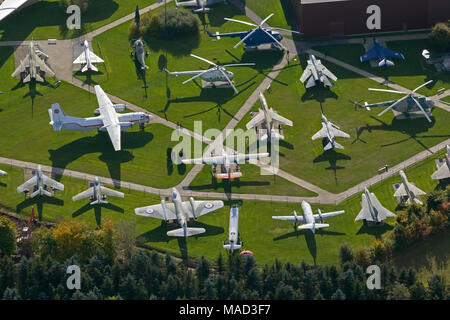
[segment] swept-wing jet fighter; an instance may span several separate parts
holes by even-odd
[[[258,137],[260,141],[266,141],[269,135],[271,139],[278,139],[276,140],[284,139],[284,136],[280,134],[280,130],[279,129],[281,124],[291,126],[293,126],[293,122],[281,116],[277,113],[271,108],[269,109],[267,102],[263,94],[260,91],[260,99],[261,107],[256,115],[246,124],[246,128],[249,129],[262,125],[262,127],[268,132],[262,132],[260,129]]]
[[[424,203],[417,197],[421,195],[426,195],[426,193],[408,181],[408,180],[405,174],[401,169],[399,173],[402,181],[402,182],[399,187],[394,194],[394,197],[405,197],[407,198],[406,203],[408,204],[412,204],[410,203],[415,202],[421,205]]]
[[[444,160],[442,164],[438,169],[438,170],[434,172],[431,176],[432,179],[437,180],[441,180],[450,178],[450,145],[447,145],[447,152],[445,156]]]
[[[225,67],[248,66],[252,66],[256,64],[252,63],[243,63],[235,64],[219,65],[206,59],[200,57],[193,54],[190,55],[195,58],[196,58],[214,66],[212,68],[205,70],[189,71],[175,72],[171,72],[164,68],[164,70],[167,74],[176,76],[183,75],[195,75],[182,83],[184,84],[195,79],[199,77],[203,80],[210,83],[219,82],[228,82],[237,94],[238,92],[233,83],[234,74],[231,72],[226,70]]]
[[[126,109],[126,105],[113,105],[111,101],[99,85],[96,85],[95,87],[99,108],[93,111],[100,116],[86,118],[82,118],[67,116],[59,104],[55,104],[48,110],[50,117],[50,123],[53,127],[54,131],[59,131],[63,129],[69,130],[84,131],[92,130],[107,131],[116,152],[121,150],[121,131],[131,128],[135,124],[143,125],[153,119],[153,116],[142,112],[136,112],[121,114],[117,113]]]
[[[22,9],[27,6],[37,2],[37,0],[3,0],[5,1],[0,1],[0,21],[1,21],[13,13]]]
[[[263,27],[266,21],[270,19],[274,15],[273,13],[268,16],[258,25],[252,23],[234,19],[226,18],[224,20],[236,22],[254,27],[256,27],[252,30],[243,32],[223,33],[221,34],[218,32],[214,34],[207,30],[207,34],[211,37],[215,38],[218,40],[223,37],[230,37],[232,38],[237,37],[241,39],[234,47],[235,48],[244,43],[245,45],[244,50],[251,50],[258,49],[260,46],[270,44],[272,48],[280,48],[284,50],[287,50],[285,46],[281,43],[283,37],[280,32],[274,30],[279,30],[288,32],[292,33],[301,34],[300,32],[279,28],[273,27]]]
[[[175,3],[176,7],[181,6],[190,7],[194,8],[192,12],[199,13],[206,13],[212,10],[212,8],[209,8],[209,6],[220,2],[224,3],[227,1],[223,0],[199,0],[179,1],[175,0]]]
[[[394,62],[387,58],[396,58],[404,60],[405,58],[403,54],[394,51],[386,48],[381,45],[376,38],[373,38],[373,44],[374,44],[373,48],[360,57],[360,62],[365,62],[374,59],[379,59],[378,67],[386,67],[395,66]]]
[[[242,246],[242,242],[239,242],[238,224],[239,220],[239,208],[234,206],[230,209],[229,230],[229,235],[228,242],[223,242],[223,248],[231,251],[232,252],[237,249],[240,249]]]
[[[302,201],[301,206],[303,213],[303,217],[298,215],[296,211],[293,212],[294,216],[272,216],[272,219],[287,221],[294,223],[294,228],[301,230],[307,229],[314,233],[316,229],[324,228],[329,226],[329,224],[324,224],[323,221],[334,216],[339,215],[345,213],[345,210],[325,213],[322,213],[320,209],[318,209],[318,214],[313,214],[312,209],[309,203],[305,201]],[[301,224],[297,228],[297,223]]]
[[[393,217],[396,215],[384,207],[382,205],[377,198],[374,193],[370,193],[366,187],[362,196],[362,202],[361,200],[362,209],[361,210],[355,219],[355,221],[360,220],[365,220],[369,222],[378,223],[382,222],[388,217]]]
[[[55,74],[46,64],[42,57],[46,58],[47,56],[35,47],[33,41],[31,41],[28,48],[28,53],[25,58],[20,64],[17,69],[13,72],[12,77],[17,77],[21,76],[23,83],[27,83],[33,80],[40,82],[44,82],[43,73],[46,76],[54,76]]]
[[[97,63],[104,63],[104,60],[99,57],[92,52],[89,46],[89,42],[86,40],[80,45],[83,47],[83,51],[79,56],[79,57],[72,62],[74,63],[72,64],[84,66],[82,67],[81,72],[93,71],[98,72],[98,68],[94,65]]]
[[[338,129],[341,129],[336,125],[332,123],[322,114],[322,129],[317,132],[313,137],[312,135],[312,140],[315,140],[321,138],[327,138],[329,142],[324,148],[325,152],[326,151],[333,148],[342,149],[344,149],[344,147],[338,143],[337,143],[335,139],[337,137],[341,137],[348,138],[351,136],[346,133]]]
[[[319,82],[323,83],[326,86],[333,87],[336,85],[330,80],[336,81],[337,77],[326,68],[321,62],[321,60],[316,59],[315,55],[309,54],[309,58],[307,62],[308,64],[301,77],[300,80],[303,84],[307,79],[308,81],[305,86],[307,88],[313,87]]]
[[[191,228],[187,226],[189,219],[196,219],[201,216],[221,208],[224,206],[223,201],[195,200],[191,196],[188,201],[182,201],[181,196],[177,189],[173,187],[172,192],[172,203],[167,203],[163,199],[160,204],[135,209],[135,214],[141,216],[159,219],[166,221],[176,220],[181,227],[181,228],[167,232],[167,236],[180,237],[188,237],[206,232],[205,228]]]
[[[138,39],[133,43],[133,47],[135,51],[135,56],[142,70],[145,70],[149,68],[146,64],[145,62],[145,58],[147,54],[146,50],[145,49],[144,43],[142,40]]]
[[[50,178],[43,174],[41,166],[39,165],[35,174],[35,175],[23,184],[16,188],[18,193],[27,192],[32,192],[30,196],[32,198],[39,196],[47,195],[46,196],[50,197],[53,195],[45,188],[47,187],[53,189],[64,191],[64,185]]]
[[[109,196],[115,197],[124,198],[124,193],[107,188],[102,186],[99,181],[98,177],[95,177],[94,182],[87,190],[76,195],[72,199],[73,201],[77,201],[81,199],[87,198],[89,197],[91,201],[90,205],[102,204],[106,204],[109,202],[105,199]]]

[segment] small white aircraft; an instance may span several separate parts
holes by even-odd
[[[48,110],[50,117],[50,123],[53,127],[54,131],[59,131],[63,129],[81,131],[85,131],[97,129],[100,131],[107,131],[116,152],[117,151],[121,150],[121,131],[131,128],[133,125],[138,124],[143,125],[153,119],[153,116],[142,112],[135,112],[123,114],[118,113],[126,109],[126,105],[113,105],[111,101],[99,85],[96,85],[95,87],[99,108],[93,111],[100,116],[86,118],[82,118],[67,116],[59,104],[53,104],[50,110]]]
[[[27,83],[33,80],[40,82],[44,82],[43,73],[45,73],[45,76],[54,76],[55,74],[47,65],[43,59],[45,59],[49,57],[41,51],[37,49],[34,45],[33,41],[31,41],[28,48],[28,53],[25,58],[11,75],[13,77],[17,77],[26,74],[26,76],[22,79],[23,83]]]
[[[284,139],[284,136],[280,134],[280,128],[279,130],[281,124],[291,126],[293,126],[293,122],[281,116],[277,113],[271,108],[269,109],[267,102],[263,94],[260,91],[260,99],[261,107],[256,115],[246,124],[246,128],[249,129],[253,128],[262,124],[267,132],[259,132],[258,139],[265,142],[270,134],[271,139],[275,139],[277,140]]]
[[[124,193],[120,192],[101,186],[98,177],[94,177],[94,182],[87,190],[76,195],[71,200],[76,201],[89,197],[90,199],[90,205],[102,204],[106,204],[109,202],[105,199],[109,196],[115,197],[124,198]]]
[[[322,114],[322,129],[318,131],[315,135],[312,136],[312,140],[315,140],[321,138],[327,138],[329,142],[324,148],[325,152],[326,151],[333,148],[344,149],[344,147],[338,143],[337,143],[335,139],[337,137],[341,137],[348,138],[351,136],[346,133],[338,129],[341,129],[336,125],[332,123]]]
[[[98,68],[93,64],[100,63],[104,63],[104,60],[99,57],[92,52],[89,46],[89,42],[86,40],[80,45],[83,47],[83,51],[79,56],[78,58],[73,61],[74,66],[75,65],[79,65],[84,66],[81,70],[81,72],[92,71],[98,72]]]
[[[309,79],[305,86],[307,88],[315,86],[319,82],[323,83],[326,86],[333,87],[336,85],[330,80],[337,81],[337,77],[326,68],[321,62],[321,60],[316,59],[314,55],[309,54],[309,59],[307,62],[308,64],[301,77],[300,80],[303,84],[307,79]]]
[[[2,170],[0,170],[0,176],[7,176],[7,172],[6,172]]]
[[[50,188],[54,190],[59,190],[64,191],[64,185],[44,175],[42,171],[42,166],[38,165],[35,175],[23,184],[16,188],[18,193],[33,191],[29,197],[33,198],[39,195],[40,196],[47,195],[45,196],[51,197],[52,195],[46,188],[46,187]]]
[[[361,200],[362,209],[361,210],[355,219],[355,221],[360,220],[365,220],[371,222],[380,223],[388,217],[393,217],[396,215],[384,207],[382,205],[377,198],[374,193],[370,193],[366,187],[362,196],[362,202]]]
[[[198,13],[205,13],[211,11],[212,9],[208,7],[208,6],[221,2],[226,3],[226,1],[224,0],[199,0],[179,1],[175,0],[175,4],[177,8],[180,6],[190,7],[194,7],[193,12]]]
[[[18,11],[31,4],[37,1],[35,0],[3,0],[5,1],[0,1],[0,21],[1,21],[16,11]]]
[[[173,187],[172,192],[172,203],[167,203],[163,199],[160,204],[135,209],[135,214],[141,216],[159,219],[163,220],[167,222],[170,220],[177,220],[181,228],[167,232],[167,236],[180,237],[188,237],[206,232],[205,228],[190,228],[186,226],[189,219],[195,219],[210,212],[217,210],[223,207],[224,205],[222,201],[196,200],[190,196],[189,201],[182,201],[181,196],[177,189]]]
[[[438,168],[438,170],[434,172],[431,176],[432,179],[437,180],[441,180],[450,178],[450,144],[445,147],[447,148],[447,152],[444,159],[444,163]]]
[[[426,195],[426,193],[409,182],[405,174],[401,169],[399,173],[402,181],[402,183],[401,184],[394,194],[394,197],[407,197],[407,201],[405,202],[408,204],[412,204],[410,203],[415,202],[421,205],[424,203],[416,196],[425,195]]]
[[[210,83],[219,82],[228,82],[237,94],[238,92],[233,83],[234,73],[230,72],[225,69],[226,67],[247,66],[252,66],[256,64],[252,63],[245,63],[235,64],[219,65],[206,59],[200,57],[193,54],[190,55],[193,57],[199,59],[213,66],[212,68],[205,70],[188,71],[176,72],[171,72],[164,68],[164,70],[167,74],[176,76],[183,75],[195,75],[182,83],[184,84],[195,79],[199,77],[205,81]]]
[[[339,215],[345,213],[345,210],[325,213],[322,213],[320,209],[318,209],[318,214],[313,214],[312,209],[309,203],[303,200],[301,206],[303,213],[303,217],[299,216],[295,210],[293,211],[294,216],[272,216],[272,219],[281,220],[286,221],[293,222],[295,228],[301,230],[309,230],[313,233],[315,233],[315,230],[322,228],[329,227],[329,224],[324,224],[323,221],[334,216]],[[297,227],[297,223],[301,223],[301,225]]]
[[[239,218],[239,208],[237,207],[233,207],[230,209],[229,230],[229,235],[228,242],[223,242],[223,248],[231,251],[232,252],[237,249],[240,249],[242,246],[242,242],[239,242],[238,226]]]

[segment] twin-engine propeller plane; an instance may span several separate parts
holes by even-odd
[[[94,111],[95,114],[99,114],[99,116],[87,118],[82,118],[67,116],[59,104],[55,104],[48,110],[50,117],[50,123],[53,127],[54,131],[59,131],[63,129],[81,131],[85,131],[97,129],[100,131],[107,131],[111,140],[115,151],[121,151],[121,131],[128,129],[137,124],[144,125],[153,119],[153,116],[143,112],[135,112],[123,114],[117,113],[126,110],[126,105],[113,105],[111,101],[99,85],[95,85],[95,90],[97,97],[99,108]]]

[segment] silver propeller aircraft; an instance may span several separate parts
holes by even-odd
[[[303,84],[307,79],[309,79],[305,86],[307,88],[315,86],[319,82],[323,83],[325,86],[334,87],[334,83],[330,80],[336,81],[337,77],[326,68],[321,62],[321,60],[316,59],[315,55],[309,54],[309,58],[307,62],[307,66],[302,75],[300,80]]]
[[[145,70],[149,68],[146,64],[145,62],[145,58],[147,54],[146,50],[145,49],[144,42],[141,40],[139,39],[134,42],[133,47],[135,51],[135,56],[137,60],[140,65],[142,70]]]
[[[380,223],[388,217],[393,217],[396,215],[384,207],[382,205],[377,198],[374,193],[370,193],[366,187],[362,196],[362,202],[361,200],[362,209],[361,210],[355,219],[355,221],[360,220],[364,220],[375,223]]]
[[[406,94],[403,98],[396,100],[372,104],[365,103],[364,107],[368,110],[374,107],[388,107],[377,115],[380,116],[392,109],[400,113],[407,114],[419,111],[423,113],[426,118],[430,123],[432,122],[430,118],[431,111],[428,110],[434,105],[434,101],[431,99],[421,95],[417,95],[416,92],[423,87],[433,82],[435,80],[430,80],[410,92],[404,92],[393,90],[381,89],[369,88],[370,91],[377,91],[394,93],[401,94]]]
[[[350,135],[338,129],[341,129],[336,125],[332,123],[322,114],[322,129],[318,131],[315,135],[312,136],[312,140],[315,140],[321,138],[327,138],[329,142],[324,148],[325,152],[326,151],[333,148],[341,149],[344,149],[344,147],[338,143],[336,142],[335,138],[338,137],[350,138]]]
[[[320,209],[318,209],[318,214],[313,214],[312,209],[309,203],[303,200],[301,206],[303,213],[303,217],[299,216],[295,210],[293,211],[294,216],[272,216],[272,219],[281,220],[286,221],[293,222],[295,228],[301,230],[309,230],[313,233],[315,233],[315,230],[327,227],[329,227],[329,224],[324,224],[323,221],[331,217],[345,213],[345,210],[325,213],[322,213]],[[300,223],[301,225],[297,227],[297,223]]]
[[[195,79],[199,77],[205,81],[210,83],[219,82],[228,82],[237,94],[238,92],[233,83],[234,74],[231,72],[226,70],[225,67],[250,66],[256,65],[253,63],[245,63],[235,64],[219,65],[206,59],[200,57],[193,54],[190,55],[195,58],[196,58],[214,66],[211,68],[206,70],[190,71],[175,72],[171,72],[164,68],[164,70],[167,74],[176,76],[183,75],[195,75],[182,83],[184,84]]]
[[[426,195],[426,193],[408,181],[408,180],[405,174],[401,169],[399,173],[402,181],[402,183],[401,184],[394,194],[394,197],[407,197],[406,203],[410,205],[413,201],[421,205],[424,203],[417,197],[421,195]]]
[[[34,3],[38,1],[34,0],[3,0],[5,1],[0,1],[0,21],[1,21],[16,11],[18,11],[29,5]]]
[[[291,126],[293,126],[293,122],[281,116],[277,113],[271,108],[269,109],[267,102],[262,92],[260,92],[260,101],[261,107],[256,115],[246,124],[246,128],[249,129],[262,125],[266,132],[260,130],[259,133],[258,139],[262,141],[266,141],[269,135],[271,139],[275,139],[277,140],[284,139],[284,136],[279,133],[280,131],[279,129],[281,124]]]
[[[95,90],[99,106],[95,111],[99,116],[87,118],[82,118],[67,116],[59,104],[55,104],[48,110],[50,117],[50,123],[53,127],[54,131],[59,131],[63,129],[69,130],[84,131],[92,130],[107,131],[111,140],[115,151],[121,150],[121,131],[131,128],[135,124],[143,125],[153,119],[153,116],[142,112],[135,112],[123,114],[118,113],[126,109],[126,105],[113,105],[111,101],[99,85],[95,85]]]
[[[239,218],[239,208],[235,206],[230,209],[229,230],[229,235],[228,242],[223,242],[223,248],[231,251],[232,252],[237,249],[240,249],[242,246],[242,240],[240,243],[239,240],[238,226]]]
[[[104,63],[104,60],[99,57],[92,52],[89,46],[89,42],[86,40],[80,45],[83,47],[83,51],[79,56],[79,57],[72,62],[76,65],[80,65],[84,66],[81,70],[81,72],[92,71],[98,72],[98,71],[97,67],[93,64],[100,63]]]
[[[198,13],[205,13],[210,11],[213,10],[207,6],[209,6],[220,2],[224,3],[227,1],[223,0],[199,0],[179,1],[175,0],[175,4],[178,9],[178,6],[193,7],[193,12]]]
[[[35,47],[33,41],[31,41],[28,48],[28,53],[25,58],[20,64],[17,69],[13,72],[12,77],[19,77],[23,74],[27,75],[22,79],[23,83],[27,83],[33,80],[40,82],[44,82],[43,73],[47,76],[54,76],[55,74],[46,64],[42,57],[46,58],[49,57]]]
[[[94,182],[87,190],[76,195],[71,200],[76,201],[86,198],[90,197],[90,205],[102,204],[106,204],[109,202],[105,199],[109,196],[115,197],[124,198],[124,193],[117,191],[101,186],[100,182],[98,177],[94,177]]]
[[[188,201],[183,202],[180,194],[175,187],[172,190],[172,203],[167,203],[163,199],[160,204],[135,209],[135,214],[141,216],[159,219],[163,220],[167,222],[170,220],[176,220],[181,227],[181,228],[167,232],[167,236],[180,237],[188,237],[206,232],[205,228],[189,228],[187,225],[189,219],[196,219],[201,216],[224,207],[223,201],[195,200],[191,196]]]
[[[35,175],[23,184],[16,188],[18,193],[33,191],[29,197],[33,198],[39,195],[40,196],[46,195],[46,196],[50,197],[53,195],[45,188],[47,187],[53,189],[64,191],[64,185],[44,175],[42,171],[42,166],[38,165]]]
[[[450,178],[450,145],[446,145],[447,151],[444,159],[444,163],[439,167],[437,171],[434,172],[431,176],[432,179],[437,180],[441,180]]]

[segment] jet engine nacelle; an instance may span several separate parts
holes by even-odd
[[[123,104],[116,104],[118,105],[113,105],[113,107],[117,113],[123,112],[123,111],[127,109],[127,105]],[[97,115],[101,114],[100,113],[100,112],[99,108],[98,108],[94,110],[94,114]]]

